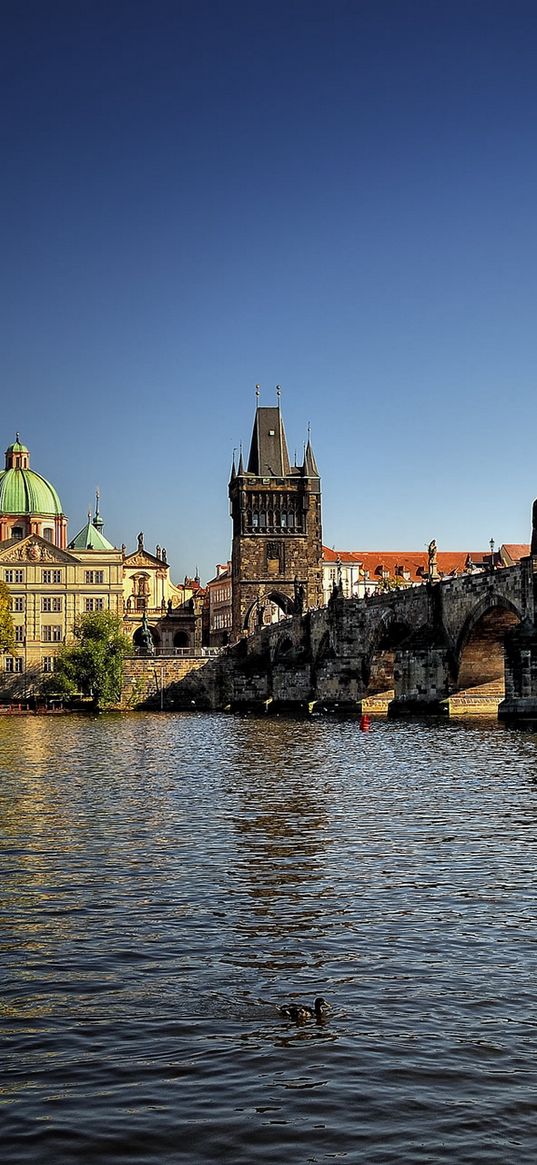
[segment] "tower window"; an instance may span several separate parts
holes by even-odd
[[[43,538],[52,544],[53,540],[54,532],[52,528],[47,527],[43,529]]]
[[[22,526],[17,525],[17,526],[12,527],[12,537],[19,540],[23,538],[24,534],[24,531]]]

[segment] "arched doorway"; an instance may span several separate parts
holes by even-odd
[[[189,634],[181,629],[174,634],[173,643],[174,648],[179,649],[187,649],[191,646]]]
[[[265,596],[260,595],[250,607],[245,617],[244,628],[250,634],[261,627],[277,623],[289,616],[293,612],[294,601],[284,594],[277,592],[271,592]]]
[[[143,631],[142,627],[138,627],[133,635],[133,644],[138,649],[144,646]],[[153,627],[149,626],[149,630],[152,638],[155,651],[160,645],[160,637],[157,631]]]

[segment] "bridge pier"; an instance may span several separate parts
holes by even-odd
[[[520,624],[506,635],[504,644],[505,660],[505,699],[499,704],[498,717],[504,721],[518,721],[522,720],[537,721],[537,627],[530,618],[526,617]]]
[[[448,646],[442,642],[431,628],[421,628],[396,649],[394,669],[395,696],[388,708],[388,716],[393,717],[401,717],[409,715],[449,715],[447,700],[450,690],[450,663]]]

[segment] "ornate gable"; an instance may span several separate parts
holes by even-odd
[[[15,562],[19,563],[23,562],[28,563],[40,562],[64,564],[73,564],[79,561],[77,557],[59,548],[37,535],[31,535],[20,540],[11,540],[3,544],[5,550],[0,543],[0,560],[5,563]]]
[[[153,569],[168,570],[169,564],[151,554],[143,549],[142,551],[136,551],[126,557],[124,561],[124,566],[128,569],[132,568],[137,569]]]

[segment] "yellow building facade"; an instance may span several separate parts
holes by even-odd
[[[6,451],[4,471],[0,471],[0,577],[8,587],[15,634],[14,650],[0,655],[0,700],[28,697],[38,693],[44,677],[54,671],[54,660],[62,644],[72,639],[75,618],[88,612],[109,611],[123,618],[124,628],[136,651],[142,620],[145,614],[157,652],[171,654],[201,649],[201,605],[199,580],[185,580],[184,586],[172,584],[165,550],[157,546],[155,555],[144,549],[143,534],[138,535],[138,548],[129,554],[124,546],[116,548],[105,538],[97,493],[95,513],[72,540],[68,541],[68,521],[54,486],[30,467],[30,453],[18,438]]]

